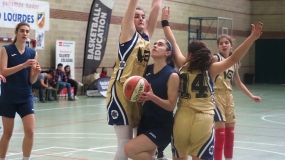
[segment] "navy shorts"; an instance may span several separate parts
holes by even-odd
[[[138,127],[138,130],[137,135],[143,134],[147,136],[153,143],[157,145],[158,148],[166,148],[169,144],[171,142],[172,130],[173,126],[173,122],[166,123],[160,124],[162,123],[154,123],[148,122],[146,125],[146,122],[143,122],[141,121]]]
[[[0,115],[4,117],[13,118],[15,118],[16,113],[18,113],[22,119],[25,115],[34,114],[34,106],[33,101],[28,101],[30,102],[21,103],[17,104],[13,103],[1,103],[0,106]]]

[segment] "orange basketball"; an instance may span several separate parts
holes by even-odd
[[[132,102],[136,102],[138,100],[139,96],[142,91],[147,92],[150,90],[149,84],[146,79],[140,76],[130,76],[126,81],[123,86],[123,89],[125,97]]]

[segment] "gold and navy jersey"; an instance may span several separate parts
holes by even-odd
[[[119,45],[118,57],[116,61],[116,64],[114,68],[114,71],[109,84],[111,84],[115,81],[116,81],[123,85],[127,78],[134,75],[143,76],[145,72],[150,56],[150,44],[147,35],[144,34],[142,35],[137,32],[135,32],[134,37],[129,41],[125,43]]]
[[[231,92],[232,90],[232,83],[236,69],[237,65],[235,63],[234,65],[223,72],[217,76],[214,87],[215,93],[224,93]],[[215,54],[216,57],[217,55],[219,61],[225,60],[225,58],[219,53]]]
[[[207,70],[204,74],[199,71],[194,71],[190,73],[187,69],[189,64],[189,62],[182,67],[181,68],[179,72],[180,80],[180,91],[179,98],[178,107],[189,107],[201,112],[205,113],[214,114],[214,111],[215,107],[213,101],[213,96],[212,96],[214,92],[213,88],[213,84]]]
[[[135,109],[139,109],[139,107],[133,107],[138,103],[130,103],[124,96],[123,89],[123,85],[128,78],[135,75],[140,76],[144,75],[147,67],[150,56],[150,43],[147,34],[141,34],[135,31],[134,35],[130,41],[120,44],[119,45],[118,57],[115,64],[114,71],[109,83],[106,100],[107,104],[108,114],[109,115],[108,120],[109,125],[131,125],[136,126],[140,118],[139,114],[139,110],[135,111]],[[135,120],[133,119],[138,118]]]

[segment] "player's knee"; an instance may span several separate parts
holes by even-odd
[[[7,131],[9,130],[4,130],[3,135],[2,133],[2,138],[7,139],[5,140],[10,140],[12,136],[13,130],[9,131],[11,130]]]
[[[30,128],[31,129],[25,129],[24,134],[25,132],[25,137],[28,138],[33,138],[34,136],[34,129]]]
[[[128,143],[126,142],[124,146],[121,147],[124,148],[124,153],[127,157],[131,158],[134,153],[134,149],[133,151],[134,147],[132,143]]]

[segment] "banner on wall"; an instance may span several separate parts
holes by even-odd
[[[44,45],[45,31],[43,30],[35,30],[35,34],[36,44],[36,48],[34,49],[44,50]]]
[[[107,94],[108,84],[109,86],[110,77],[105,77],[103,78],[99,78],[97,82],[97,86],[98,90],[100,93],[101,94],[102,94],[105,98]]]
[[[47,31],[49,30],[49,24],[50,12],[49,2],[38,1],[34,1],[26,0],[27,1],[19,0],[0,0],[0,28],[15,28],[16,25],[21,22],[25,22],[29,24],[32,30],[33,29],[41,29]]]
[[[83,76],[87,76],[94,73],[95,71],[99,66],[103,58],[107,41],[108,33],[112,10],[114,4],[114,0],[94,0],[91,7],[89,17],[86,35],[84,54],[83,71]]]
[[[75,57],[75,41],[74,41],[56,40],[56,56],[55,54],[56,60],[55,68],[57,68],[57,65],[60,63],[62,63],[64,68],[67,64],[68,65],[70,66],[71,74],[72,78],[75,78],[75,61],[74,63]]]

